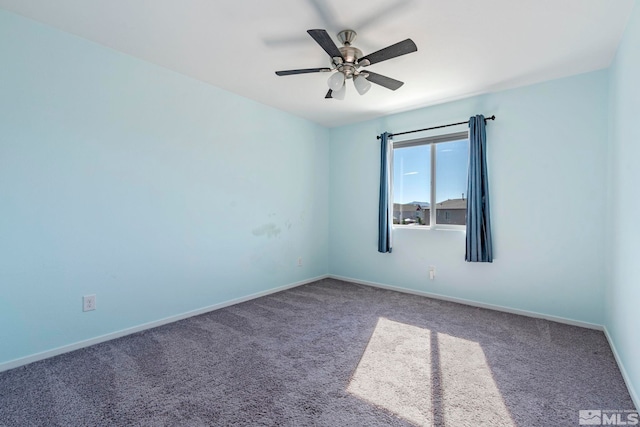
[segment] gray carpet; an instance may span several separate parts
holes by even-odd
[[[475,426],[577,426],[579,409],[630,409],[634,408],[604,335],[596,331],[327,279],[310,284],[0,373],[0,426],[73,426],[77,425],[142,426],[278,425],[293,426],[397,426],[420,425]]]

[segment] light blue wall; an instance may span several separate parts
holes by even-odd
[[[526,87],[435,106],[332,130],[330,161],[330,272],[335,275],[531,312],[601,325],[603,321],[606,160],[607,118],[607,71],[599,71]],[[396,132],[461,121],[480,113],[498,117],[487,125],[488,154],[495,261],[491,264],[469,263],[464,262],[464,232],[395,229],[392,254],[377,253],[377,208],[379,181],[379,143],[375,136],[384,131]],[[436,266],[436,281],[428,280],[429,265]]]
[[[0,10],[0,251],[0,364],[62,346],[328,273],[328,130],[315,124]],[[88,313],[81,312],[81,295],[96,293],[98,310]],[[297,267],[297,257],[303,257],[303,267]]]
[[[609,209],[611,213],[608,221],[611,225],[609,247],[610,274],[608,278],[606,313],[606,326],[625,371],[636,405],[640,405],[640,315],[640,263],[637,258],[640,253],[640,192],[638,184],[640,180],[640,168],[637,163],[640,158],[640,128],[638,124],[640,112],[640,6],[637,1],[616,57],[610,69],[610,190]]]
[[[320,276],[326,273],[594,324],[606,324],[635,393],[640,383],[638,316],[640,269],[634,259],[636,252],[639,171],[632,163],[640,138],[633,116],[640,108],[636,76],[640,75],[640,12],[637,6],[612,69],[431,107],[329,131],[317,125],[0,10],[0,368],[2,363],[230,300]],[[396,230],[393,254],[377,254],[378,134],[462,120],[478,112],[499,117],[487,127],[496,260],[493,264],[464,263],[464,233],[452,231]],[[97,293],[98,311],[81,313],[81,295]],[[437,266],[437,280],[428,281],[429,265]]]

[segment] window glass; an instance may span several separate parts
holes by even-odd
[[[451,225],[464,226],[466,222],[466,197],[469,144],[465,131],[456,133],[394,143],[393,158],[393,223],[397,225],[430,226],[433,219],[435,219],[435,225]],[[432,166],[435,171],[432,178]]]
[[[447,224],[466,225],[466,201],[468,158],[469,147],[468,140],[460,140],[449,142],[436,144],[436,189],[435,189],[437,209],[436,224]]]
[[[418,146],[403,148],[394,150],[393,189],[393,223],[407,225],[429,225],[430,217],[429,209],[431,197],[430,179],[431,173],[431,151],[429,145],[418,145]]]

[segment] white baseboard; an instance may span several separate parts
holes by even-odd
[[[333,275],[329,275],[330,278],[375,287],[432,298],[435,299],[458,303],[475,307],[484,308],[508,313],[521,315],[534,318],[538,318],[575,326],[602,331],[603,327],[602,325],[565,318],[536,312],[518,309],[497,305],[489,304],[476,301],[427,292],[406,288],[380,283],[361,280],[348,277]]]
[[[322,275],[316,277],[270,289],[209,306],[143,324],[74,343],[24,357],[8,361],[0,364],[0,372],[8,370],[31,363],[65,353],[121,337],[181,320],[216,310],[275,293],[324,279],[330,277],[327,275]]]
[[[107,341],[188,318],[286,290],[324,279],[329,278],[406,293],[483,308],[531,317],[544,319],[561,323],[603,331],[608,341],[631,397],[637,409],[640,409],[640,399],[628,375],[606,326],[529,311],[516,309],[464,299],[374,282],[336,275],[323,275],[270,289],[180,314],[78,342],[6,362],[0,364],[0,373],[14,368]]]
[[[633,386],[631,380],[628,375],[620,357],[614,342],[606,326],[604,326],[603,330],[612,351],[615,359],[619,368],[628,390],[632,400],[635,404],[636,410],[640,410],[640,400],[638,394]],[[626,409],[632,409],[630,408],[623,408]]]

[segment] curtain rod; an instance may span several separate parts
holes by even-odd
[[[394,136],[407,134],[424,131],[436,129],[453,126],[464,124],[468,124],[470,122],[468,121],[465,121],[461,122],[443,125],[431,127],[423,129],[408,131],[391,134],[388,135],[390,138]],[[486,124],[487,119],[488,120],[495,120],[495,115],[490,116],[492,117],[487,117],[484,119]],[[375,138],[380,139],[379,135]]]

